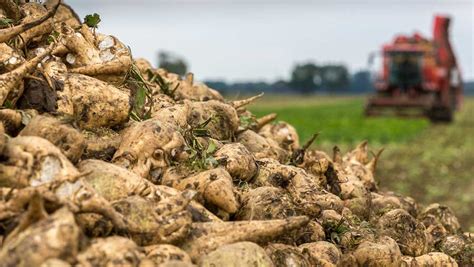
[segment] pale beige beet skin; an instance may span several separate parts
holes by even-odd
[[[242,144],[236,143],[230,144],[225,144],[214,153],[214,156],[220,165],[224,166],[224,167],[234,180],[247,181],[251,180],[255,176],[257,172],[257,165],[253,156]]]
[[[401,251],[404,255],[415,256],[419,256],[425,254],[428,250],[428,239],[425,226],[414,218],[407,212],[401,209],[395,209],[384,214],[379,220],[377,225],[378,233],[382,235],[386,235],[394,239],[399,245]]]
[[[141,196],[154,203],[156,202],[163,206],[167,203],[174,205],[173,202],[181,199],[183,203],[187,201],[180,198],[181,191],[175,189],[164,185],[156,185],[132,172],[116,165],[98,160],[85,160],[78,164],[78,170],[86,174],[83,179],[89,185],[102,197],[109,201],[116,201],[124,199],[132,195]],[[192,214],[194,221],[222,221],[198,203],[193,200],[185,208]],[[99,223],[97,216],[93,222],[86,222],[89,224]]]
[[[453,211],[448,206],[437,204],[439,203],[434,203],[425,208],[420,214],[418,218],[420,220],[424,223],[427,228],[429,224],[429,220],[424,220],[433,215],[435,219],[434,222],[442,224],[449,234],[456,234],[460,232],[461,228],[460,224],[458,220]]]
[[[165,169],[170,166],[173,160],[178,162],[182,159],[187,157],[184,151],[185,145],[185,141],[181,133],[177,131],[176,127],[172,124],[152,118],[143,122],[135,123],[123,131],[121,143],[112,160],[113,163],[131,170],[142,177],[147,178],[152,181],[159,181]]]
[[[371,191],[372,201],[372,216],[371,220],[375,221],[386,212],[396,209],[403,209],[416,218],[418,211],[418,206],[412,198],[398,195],[392,192],[380,192],[376,193]]]
[[[74,61],[66,59],[69,66],[76,67],[74,66],[92,65],[102,63],[99,53],[94,44],[95,37],[89,30],[87,25],[84,24],[77,30],[66,25],[62,25],[61,29],[62,37],[59,41],[69,50],[69,56],[73,56]]]
[[[161,113],[162,109],[166,110],[166,108],[170,108],[176,104],[174,100],[172,98],[165,94],[161,93],[158,91],[153,91],[152,94],[152,99],[153,105],[151,108],[151,114],[156,114]]]
[[[2,155],[7,141],[7,136],[6,138],[4,127],[2,122],[0,120],[0,155]]]
[[[127,221],[126,229],[123,233],[140,245],[150,245],[164,243],[175,243],[185,238],[191,225],[192,221],[191,215],[186,208],[191,199],[184,196],[187,192],[183,192],[183,195],[179,195],[158,201],[151,201],[145,198],[137,196],[132,196],[116,201],[112,203],[114,209],[123,215]]]
[[[206,255],[200,258],[199,262],[199,266],[206,267],[222,266],[237,267],[251,267],[255,266],[264,267],[272,267],[274,266],[271,260],[263,248],[254,243],[248,242],[238,242],[232,244],[224,245],[220,247]]]
[[[19,6],[15,1],[9,0],[3,0],[1,3],[2,12],[2,16],[12,19],[13,21],[17,21],[21,19],[22,17],[21,10]]]
[[[295,169],[291,166],[280,164],[277,160],[270,158],[263,158],[256,161],[258,165],[259,170],[256,177],[252,181],[252,185],[257,187],[266,186],[271,186],[285,188],[287,187],[291,180],[296,174]]]
[[[50,45],[49,47],[35,57],[25,62],[13,70],[9,72],[0,75],[0,104],[3,105],[7,99],[13,106],[22,94],[24,88],[23,85],[23,80],[25,76],[35,70],[40,62],[53,51],[54,45]]]
[[[448,255],[453,258],[462,266],[469,266],[474,265],[474,242],[472,238],[473,237],[469,238],[469,236],[464,234],[459,234],[455,235],[451,235],[446,237],[439,243],[438,247],[440,251]]]
[[[38,266],[48,259],[53,258],[58,258],[73,263],[78,253],[81,234],[79,227],[75,223],[73,214],[64,207],[46,218],[35,223],[21,232],[15,238],[4,244],[0,252],[0,261],[3,266]]]
[[[191,215],[187,208],[190,198],[189,192],[181,192],[165,186],[158,186],[151,183],[145,179],[127,170],[113,164],[104,162],[97,160],[87,160],[80,163],[78,167],[83,172],[88,174],[82,179],[89,185],[102,197],[111,202],[115,209],[123,215],[127,221],[126,230],[127,235],[131,236],[133,240],[140,244],[153,244],[161,242],[170,243],[182,237],[191,223]],[[96,216],[88,217],[81,216],[81,224],[93,235],[107,233],[111,230],[111,226],[102,218]]]
[[[163,179],[163,184],[173,187],[180,190],[190,189],[195,190],[200,193],[203,203],[210,203],[229,213],[235,213],[240,206],[233,189],[232,179],[228,173],[222,168],[216,168],[191,175],[181,179],[171,180]]]
[[[79,31],[75,31],[74,29],[67,27],[64,29],[66,34],[62,40],[63,44],[68,48],[69,52],[67,56],[66,61],[70,67],[70,72],[93,76],[101,80],[108,81],[115,78],[115,76],[121,76],[123,82],[123,77],[130,69],[132,65],[132,58],[130,54],[130,50],[121,42],[116,37],[97,33],[94,34],[89,27],[83,24]]]
[[[359,144],[352,150],[347,153],[343,156],[342,160],[346,162],[354,161],[358,162],[362,164],[367,164],[369,161],[368,154],[369,150],[367,141],[364,141]]]
[[[345,181],[339,183],[340,192],[339,194],[340,198],[344,201],[344,206],[348,208],[356,215],[363,219],[368,219],[370,216],[371,210],[366,207],[371,207],[372,203],[371,195],[362,182],[356,179],[350,179],[350,178]]]
[[[317,213],[318,209],[323,210],[335,210],[341,212],[344,204],[342,200],[337,196],[325,190],[320,188],[315,181],[314,177],[308,176],[306,172],[301,172],[293,178],[290,185],[289,184],[288,190],[294,201],[296,205],[302,205],[301,207],[306,210],[308,215]]]
[[[48,141],[42,138],[34,136],[23,136],[10,139],[4,150],[4,156],[8,159],[0,164],[0,185],[17,188],[40,185],[44,183],[51,182],[56,179],[62,177],[74,176],[79,173],[72,164],[61,152],[58,148]]]
[[[180,247],[188,253],[193,261],[197,261],[202,255],[210,252],[223,245],[243,241],[247,241],[259,243],[271,241],[286,232],[306,225],[309,221],[307,217],[303,216],[292,217],[282,220],[250,221],[211,223],[193,223],[186,239],[181,242]]]
[[[85,139],[85,144],[86,146],[83,153],[82,159],[96,159],[103,160],[109,162],[112,160],[113,156],[117,150],[120,145],[122,138],[120,134],[108,128],[100,128],[102,129],[97,129],[93,132],[91,131],[83,130],[82,133]]]
[[[187,73],[184,80],[178,81],[171,81],[171,87],[176,89],[174,93],[174,99],[181,100],[188,99],[186,100],[205,101],[212,100],[225,101],[221,94],[217,91],[208,87],[208,86],[203,83],[196,83],[194,80],[194,73]],[[178,85],[175,84],[178,83]]]
[[[350,151],[343,155],[339,147],[335,146],[333,149],[333,153],[332,160],[329,165],[329,171],[335,172],[332,174],[335,175],[335,179],[342,181],[346,179],[344,176],[348,176],[352,179],[360,180],[365,184],[368,189],[373,191],[377,191],[376,185],[373,179],[373,170],[375,170],[375,165],[377,157],[375,157],[369,162],[368,149],[367,142],[365,141],[360,144],[354,149]],[[365,180],[370,178],[371,180],[368,185]],[[329,176],[328,179],[332,179]]]
[[[0,109],[0,121],[3,123],[5,132],[7,134],[10,136],[17,136],[22,129],[25,125],[27,123],[33,118],[38,115],[38,111],[30,109],[26,110],[18,110],[10,109],[4,108],[6,109]]]
[[[65,261],[56,258],[52,258],[47,260],[40,265],[40,267],[71,267],[72,265]]]
[[[343,201],[337,196],[324,190],[318,183],[317,178],[309,174],[303,169],[297,167],[281,164],[273,160],[265,159],[257,162],[260,166],[258,175],[255,180],[256,184],[276,186],[286,189],[292,198],[297,207],[308,216],[317,216],[322,210],[331,209],[341,211],[343,207]]]
[[[80,159],[85,148],[85,141],[83,135],[76,129],[71,126],[52,117],[40,115],[32,119],[19,134],[21,136],[36,136],[41,137],[49,141],[59,148],[64,155],[72,162],[75,163]]]
[[[45,22],[55,14],[61,2],[57,0],[52,2],[54,6],[49,10],[45,10],[42,6],[37,3],[29,3],[24,5],[22,12],[26,13],[27,16],[22,19],[21,24],[11,27],[3,29],[0,29],[0,43],[6,42],[18,35],[34,27],[44,28],[49,26],[41,24]],[[29,5],[33,5],[33,8],[28,9]],[[28,41],[28,39],[25,40]]]
[[[23,32],[19,35],[22,41],[18,45],[23,48],[31,43],[39,42],[40,44],[44,42],[47,36],[51,34],[54,29],[59,29],[61,25],[65,24],[75,29],[81,25],[81,20],[72,9],[72,8],[61,1],[54,0],[52,1],[46,1],[43,5],[39,3],[33,2],[26,3],[21,5],[22,12],[26,14],[26,17],[22,20],[22,24],[29,23],[37,24],[45,17],[49,17],[49,18],[37,26],[31,28]],[[57,51],[64,51],[65,47],[58,47]],[[52,12],[53,16],[49,16]]]
[[[295,150],[300,147],[299,136],[295,128],[291,125],[282,121],[280,121],[274,124],[268,124],[264,126],[260,129],[258,133],[264,137],[272,139],[278,143],[280,147],[287,151],[291,152]]]
[[[57,92],[58,96],[58,112],[71,115],[81,128],[88,129],[93,129],[103,127],[109,127],[118,126],[128,121],[129,112],[131,108],[130,101],[130,93],[124,90],[121,90],[107,83],[86,75],[71,73],[67,73],[66,67],[62,63],[50,61],[45,66],[45,72],[52,78],[64,84],[62,90]]]
[[[77,256],[77,260],[80,266],[84,267],[101,266],[112,266],[116,265],[125,266],[138,266],[145,257],[143,249],[141,248],[131,240],[125,237],[113,236],[111,237],[93,239],[88,247]]]
[[[131,195],[137,195],[145,197],[149,196],[152,197],[156,190],[155,185],[152,184],[147,180],[128,170],[113,164],[97,160],[86,160],[78,163],[78,170],[86,174],[83,178],[97,193],[109,201],[114,201],[126,198]]]
[[[290,196],[285,190],[275,187],[264,186],[249,190],[243,193],[241,197],[242,206],[236,214],[235,213],[234,219],[239,220],[259,220],[282,219],[303,214],[306,212],[300,210],[292,201]],[[320,224],[313,220],[312,219],[307,225],[286,233],[280,237],[276,241],[288,244],[299,244],[320,241],[325,239],[325,233],[323,228]]]
[[[223,101],[224,99],[221,94],[202,83],[194,83],[194,74],[190,73],[186,74],[185,78],[183,79],[178,75],[161,68],[157,69],[152,68],[151,64],[141,61],[141,69],[147,71],[145,70],[149,70],[155,75],[159,75],[168,86],[173,92],[173,99],[178,100],[206,101],[210,100],[214,100]]]
[[[20,43],[22,47],[32,42],[40,41],[53,32],[54,29],[59,27],[63,23],[71,27],[75,28],[80,26],[81,22],[79,18],[72,9],[61,1],[54,0],[52,1],[48,1],[44,4],[45,8],[41,4],[32,2],[22,5],[23,11],[28,14],[24,19],[22,23],[29,22],[35,22],[43,16],[47,16],[54,11],[59,3],[59,5],[53,15],[39,25],[28,30],[20,34],[20,36],[23,41]]]
[[[321,181],[321,185],[326,186],[327,183],[325,175],[331,165],[333,164],[331,158],[325,152],[316,150],[309,149],[305,151],[303,161],[303,162],[297,166],[306,170],[313,175],[317,177]]]
[[[377,233],[374,226],[362,220],[351,212],[349,208],[343,208],[342,212],[339,213],[333,210],[324,210],[321,214],[318,220],[324,228],[324,230],[327,239],[338,245],[339,248],[346,253],[354,250],[362,241],[371,241],[375,240]],[[351,261],[353,257],[349,257],[345,260]]]
[[[38,195],[47,200],[50,209],[67,206],[70,211],[77,215],[78,223],[82,216],[86,216],[86,220],[94,219],[95,217],[102,218],[111,224],[110,229],[114,228],[123,231],[126,227],[127,223],[123,216],[112,208],[109,202],[96,194],[93,189],[88,186],[85,182],[79,179],[74,182],[63,179],[36,186],[19,189],[10,194],[8,201],[4,202],[0,202],[0,219],[6,221],[22,213],[26,204],[36,195]],[[82,213],[88,213],[95,216],[82,215]]]
[[[185,100],[183,104],[178,104],[158,110],[156,114],[152,114],[152,117],[157,120],[173,124],[184,130],[190,128],[197,128],[205,122],[209,121],[205,127],[208,131],[210,137],[219,140],[229,140],[233,137],[239,126],[239,119],[236,110],[230,105],[214,100],[203,102],[193,102]]]
[[[283,189],[275,187],[265,186],[251,189],[243,194],[242,199],[242,206],[236,215],[235,214],[237,220],[257,220],[280,219],[298,215],[297,207],[295,206],[287,192]]]
[[[25,15],[21,22],[22,25],[29,23],[38,25],[23,32],[19,35],[21,39],[20,46],[23,47],[31,42],[36,41],[40,41],[42,35],[49,33],[53,31],[53,23],[52,18],[59,9],[59,1],[55,0],[49,2],[51,3],[47,6],[36,2],[25,3],[20,5],[21,11]],[[39,24],[37,24],[39,21],[43,21]]]
[[[417,257],[403,256],[402,258],[402,262],[401,266],[405,267],[432,266],[447,266],[456,267],[459,265],[458,264],[454,259],[447,255],[443,253],[439,252],[431,252]]]
[[[271,244],[265,247],[266,254],[268,254],[274,264],[275,267],[310,267],[311,265],[307,257],[297,248],[293,246],[279,243]]]
[[[2,63],[0,66],[0,74],[3,74],[11,71],[17,67],[25,62],[22,51],[12,47],[5,43],[0,43],[0,63]]]
[[[273,140],[262,136],[251,130],[247,130],[237,135],[237,141],[242,144],[254,155],[256,159],[260,159],[269,158],[277,160],[282,163],[286,163],[289,158],[288,152],[281,148],[279,146],[277,142]]]
[[[310,262],[313,266],[337,266],[337,265],[341,258],[342,254],[338,248],[334,244],[324,241],[317,241],[319,242],[309,243],[303,244],[298,247],[302,252],[308,258]]]
[[[436,218],[432,215],[430,215],[424,219],[423,222],[426,228],[426,232],[427,236],[428,244],[430,248],[438,248],[441,241],[443,241],[449,234],[445,227],[440,223],[436,222]],[[428,224],[427,221],[431,221]]]
[[[65,24],[73,28],[78,28],[81,24],[81,18],[75,12],[71,7],[62,1],[61,2],[61,3],[53,18],[50,19],[55,23],[55,27],[58,27],[58,25]],[[49,10],[53,6],[55,1],[47,1],[45,5]]]
[[[0,163],[0,185],[14,188],[26,188],[24,194],[28,195],[35,192],[34,188],[43,187],[43,192],[52,194],[50,201],[54,202],[58,205],[67,205],[74,213],[87,212],[95,212],[100,214],[111,220],[114,226],[122,230],[125,226],[125,222],[121,215],[112,209],[109,203],[95,192],[88,184],[81,179],[78,171],[61,152],[60,150],[48,141],[39,137],[31,136],[19,136],[8,141],[4,154],[8,161]],[[22,198],[18,200],[12,199],[13,207],[16,201],[23,201],[26,199]],[[50,190],[49,185],[54,185]]]
[[[182,261],[180,262],[191,264],[191,259],[187,253],[178,247],[172,245],[166,244],[161,244],[157,245],[153,245],[144,247],[145,253],[147,258],[151,260],[154,264],[159,265],[167,262],[174,261]]]
[[[325,230],[318,222],[313,219],[305,226],[298,228],[283,235],[279,238],[278,242],[282,242],[287,244],[298,245],[320,241],[324,241],[326,238]]]
[[[377,191],[378,189],[374,176],[375,172],[375,165],[376,158],[373,158],[371,162],[370,162],[366,165],[364,165],[358,162],[353,161],[349,162],[344,162],[343,164],[343,168],[346,173],[352,175],[356,176],[364,185],[368,190],[373,191]]]
[[[391,238],[386,236],[383,236],[374,241],[365,241],[361,243],[353,253],[356,259],[358,264],[362,266],[379,267],[387,266],[388,267],[396,267],[400,266],[402,259],[402,255],[396,241]]]
[[[134,58],[134,64],[138,69],[141,73],[147,73],[148,71],[153,69],[153,67],[151,63],[148,60],[144,58]]]
[[[380,149],[369,161],[368,147],[368,143],[364,141],[351,151],[338,160],[334,160],[335,165],[347,174],[356,176],[358,178],[362,181],[368,190],[372,191],[376,191],[378,190],[376,182],[374,177],[376,169],[377,163],[384,149]]]

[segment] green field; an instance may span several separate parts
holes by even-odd
[[[374,150],[384,146],[385,150],[378,170],[377,177],[383,190],[390,190],[412,196],[423,204],[438,202],[448,205],[454,209],[466,230],[474,231],[474,143],[474,98],[466,99],[463,109],[457,115],[454,123],[446,125],[433,125],[424,119],[380,118],[364,118],[363,113],[364,98],[358,97],[280,97],[269,96],[251,106],[250,110],[259,116],[274,112],[278,114],[278,119],[288,122],[295,126],[300,134],[300,139],[304,142],[315,132],[320,132],[320,136],[314,146],[319,149],[330,151],[335,144],[344,150],[348,150],[362,140],[368,140]]]
[[[289,122],[297,128],[301,139],[305,140],[311,136],[314,132],[320,132],[320,141],[350,144],[365,139],[369,140],[374,144],[384,144],[392,142],[399,142],[409,140],[425,129],[429,127],[430,123],[426,120],[422,119],[410,119],[410,120],[394,118],[372,118],[368,119],[363,116],[363,111],[364,99],[359,97],[358,98],[340,97],[333,99],[316,97],[308,99],[300,98],[296,98],[282,99],[274,97],[269,97],[251,107],[252,112],[259,116],[274,112],[278,114],[278,119]]]

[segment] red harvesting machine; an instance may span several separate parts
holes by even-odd
[[[382,51],[383,67],[374,84],[377,93],[368,99],[365,112],[368,116],[382,115],[390,112],[400,116],[425,116],[435,123],[441,121],[448,122],[452,121],[454,111],[460,107],[462,100],[463,83],[460,71],[450,43],[448,30],[451,18],[443,16],[436,16],[434,22],[433,40],[429,40],[417,33],[412,36],[399,35],[395,37],[392,43],[384,45]]]

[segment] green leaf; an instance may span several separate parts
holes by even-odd
[[[191,158],[195,157],[197,154],[197,152],[195,150],[191,150],[190,155],[189,154],[190,158]]]
[[[214,167],[218,165],[219,164],[215,158],[213,157],[208,157],[206,160],[207,165],[211,167]]]
[[[8,26],[12,24],[13,22],[13,20],[8,18],[4,18],[0,19],[0,26]]]
[[[208,147],[206,152],[208,153],[206,154],[213,154],[216,150],[217,147],[215,143],[211,140],[210,139]]]
[[[212,116],[210,117],[202,123],[197,126],[197,128],[204,128],[210,123],[213,118]]]
[[[14,109],[14,107],[13,103],[9,100],[5,100],[5,101],[3,105],[4,107],[10,109]]]
[[[180,84],[178,83],[174,89],[171,89],[170,86],[171,85],[170,83],[165,81],[158,73],[154,73],[150,70],[148,70],[149,82],[152,83],[156,83],[160,88],[163,93],[171,97],[172,98],[174,97],[174,93],[179,86]]]
[[[59,35],[60,35],[59,32],[55,31],[54,31],[48,36],[47,40],[48,44],[50,44],[54,42],[54,41],[58,39]]]
[[[207,129],[203,129],[202,128],[198,129],[194,129],[193,131],[193,135],[196,137],[209,137],[210,135],[208,130]]]
[[[138,87],[138,88],[135,99],[135,106],[141,109],[145,104],[146,98],[146,90],[142,87]]]
[[[133,117],[137,117],[141,121],[151,118],[151,113],[153,102],[151,96],[151,90],[140,72],[136,66],[132,65],[127,75],[126,81],[132,85],[135,89],[134,95],[133,112],[135,113]]]
[[[96,13],[92,14],[92,15],[90,14],[85,16],[84,21],[84,23],[88,26],[92,28],[97,28],[99,23],[101,22],[100,15]]]
[[[256,124],[256,118],[254,116],[250,116],[244,115],[239,117],[240,125],[243,128],[249,128]]]

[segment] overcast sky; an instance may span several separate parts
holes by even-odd
[[[88,14],[96,12],[101,15],[102,21],[98,31],[114,35],[131,47],[135,57],[145,57],[156,65],[156,53],[161,50],[173,51],[186,59],[198,79],[224,79],[230,81],[259,80],[271,81],[288,78],[292,66],[296,63],[310,60],[320,63],[345,63],[352,72],[367,67],[368,54],[379,49],[382,43],[390,41],[396,33],[413,33],[416,29],[428,37],[432,37],[432,23],[433,15],[438,13],[451,15],[453,19],[451,30],[453,45],[466,78],[474,80],[474,31],[473,27],[474,5],[472,0],[328,0],[310,1],[280,0],[238,1],[222,0],[218,1],[194,0],[181,1],[149,0],[132,1],[114,0],[64,0],[74,8],[81,18]]]

